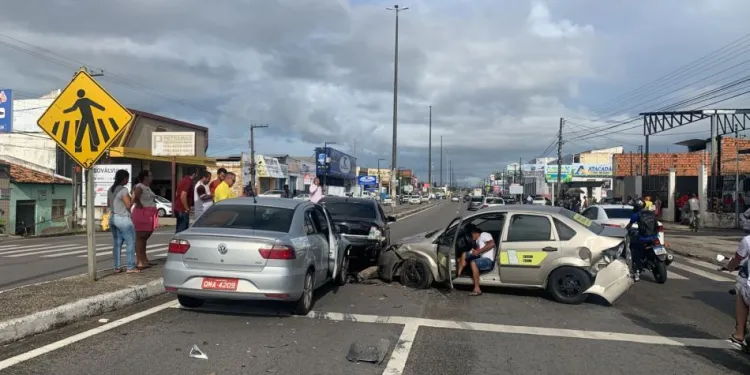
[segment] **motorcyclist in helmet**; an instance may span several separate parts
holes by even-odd
[[[646,244],[651,243],[658,238],[657,223],[654,211],[645,210],[645,202],[640,198],[636,198],[633,203],[633,212],[626,228],[629,232],[634,224],[638,224],[637,235],[631,236],[631,240],[630,247],[633,261],[634,271],[634,280],[639,281],[641,272],[643,271],[643,262],[642,262]]]

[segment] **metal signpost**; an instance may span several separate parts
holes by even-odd
[[[86,222],[88,249],[88,276],[91,281],[97,280],[96,269],[95,238],[94,223],[95,219],[94,200],[94,178],[93,167],[120,134],[127,128],[134,116],[101,86],[94,79],[83,67],[37,121],[37,125],[48,135],[75,161],[86,171]]]

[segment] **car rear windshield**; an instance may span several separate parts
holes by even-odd
[[[281,232],[287,233],[289,231],[294,214],[294,210],[290,209],[258,205],[215,205],[210,208],[204,213],[200,217],[193,225],[193,227],[216,228],[252,229],[259,230]]]
[[[633,212],[631,209],[615,208],[606,208],[608,209],[604,209],[606,213],[608,218],[613,219],[629,219],[631,216]]]
[[[369,219],[373,219],[377,218],[375,205],[371,202],[327,202],[323,201],[322,203],[332,216],[344,216]]]
[[[482,202],[484,199],[484,197],[472,197],[471,200],[473,202]]]
[[[577,222],[579,224],[585,227],[594,233],[599,235],[603,231],[604,227],[601,225],[592,221],[584,216],[561,207],[560,214]]]

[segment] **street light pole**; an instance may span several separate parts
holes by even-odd
[[[443,186],[443,136],[441,136],[440,139],[440,186]]]
[[[393,122],[392,149],[391,172],[392,177],[391,181],[394,181],[393,176],[395,176],[397,171],[397,112],[398,82],[398,68],[399,24],[399,12],[410,9],[407,7],[400,8],[399,5],[394,5],[393,8],[387,8],[387,10],[395,11],[396,16],[395,23],[395,42],[394,65],[393,99]],[[391,182],[389,187],[391,197],[395,196],[394,184]]]
[[[432,106],[429,106],[429,130],[428,153],[428,183],[432,184],[432,167],[431,150],[432,152],[431,144],[432,136],[431,138],[432,132]]]
[[[254,146],[254,130],[258,128],[267,128],[269,125],[256,125],[254,124],[250,126],[250,140],[251,162],[251,178],[250,185],[248,193],[248,196],[255,196],[257,193],[255,185],[256,175],[255,147]]]

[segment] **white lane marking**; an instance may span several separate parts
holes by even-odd
[[[82,245],[67,245],[54,248],[50,248],[47,250],[44,248],[29,250],[22,250],[4,253],[5,254],[0,254],[0,256],[8,258],[12,258],[36,255],[68,250],[80,247]]]
[[[440,203],[433,206],[415,213],[405,216],[398,218],[397,222],[410,217],[424,213],[442,205],[442,203]]]
[[[96,254],[97,257],[109,255],[112,255],[112,251],[111,248],[114,246],[111,244],[96,245],[98,249],[101,245],[104,248],[110,247],[111,250],[98,252]],[[47,256],[50,257],[59,257],[78,254],[83,254],[87,253],[87,250],[80,250],[76,251],[73,251],[60,254],[55,254],[55,256]],[[148,245],[147,248],[153,248],[157,246],[168,246],[163,244],[154,244],[152,245]],[[88,255],[80,255],[79,258],[86,258]],[[124,244],[123,247],[124,249]]]
[[[171,301],[143,311],[117,320],[78,334],[71,336],[44,346],[15,356],[4,360],[0,361],[0,370],[3,370],[23,362],[51,352],[77,342],[101,333],[111,330],[120,326],[148,316],[171,307],[179,302]]]
[[[681,257],[680,259],[681,261],[685,261],[692,264],[703,267],[710,270],[715,271],[721,266],[719,265],[712,264],[707,262],[694,259],[685,257]]]
[[[375,315],[334,313],[313,311],[303,318],[321,319],[325,320],[370,323],[413,325],[435,328],[442,328],[500,333],[529,335],[553,337],[585,339],[607,341],[627,342],[684,347],[696,347],[720,349],[734,349],[727,341],[722,339],[704,339],[660,336],[656,335],[634,334],[611,332],[538,327],[523,326],[443,320],[428,319],[398,316],[379,316]]]
[[[153,257],[156,258],[166,257],[168,253],[165,252],[165,253],[154,254]]]
[[[419,327],[419,324],[412,324],[406,323],[397,343],[392,351],[391,356],[383,373],[383,375],[401,375],[403,372]]]
[[[24,251],[38,249],[36,250],[51,246],[49,245],[51,244],[43,244],[39,245],[19,246],[14,246],[13,248],[7,249],[0,251],[0,255],[5,254],[10,254],[15,253],[20,251]],[[76,244],[67,244],[65,245],[57,245],[60,246],[72,246]]]
[[[729,282],[734,283],[736,280],[732,279],[710,273],[696,268],[681,264],[677,262],[673,262],[670,266],[675,268],[695,274],[714,281],[721,282]]]
[[[679,274],[672,272],[668,272],[667,275],[668,278],[678,280],[687,280],[688,278]]]

